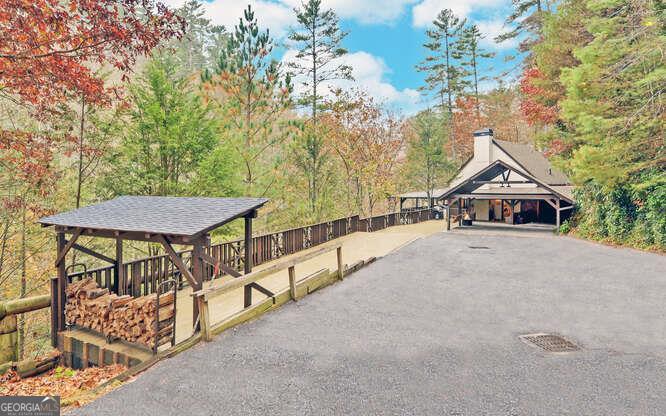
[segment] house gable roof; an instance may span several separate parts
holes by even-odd
[[[546,157],[528,144],[515,143],[496,139],[493,139],[494,144],[497,146],[516,162],[524,171],[544,183],[550,185],[559,186],[570,185],[570,180],[563,172],[553,167]]]

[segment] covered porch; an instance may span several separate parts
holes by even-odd
[[[461,225],[470,225],[474,222],[492,222],[510,224],[552,224],[557,229],[571,214],[574,204],[571,187],[546,185],[530,175],[498,159],[487,167],[456,186],[442,193],[438,198],[445,202],[450,223],[452,212]]]

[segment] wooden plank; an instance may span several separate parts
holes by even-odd
[[[198,304],[201,336],[204,341],[209,341],[212,339],[210,329],[210,316],[209,312],[208,303],[203,296],[196,297],[196,301]]]
[[[55,267],[58,267],[65,258],[66,255],[75,243],[82,232],[82,229],[76,229],[69,241],[66,241],[66,244],[61,248],[59,250],[57,258],[55,262]]]
[[[286,260],[270,266],[265,269],[248,274],[223,284],[211,287],[203,291],[193,293],[194,297],[203,294],[209,300],[222,294],[257,281],[264,277],[308,260],[337,249],[342,244],[338,244],[334,246],[324,247],[304,255],[297,258]]]
[[[90,343],[86,342],[87,341],[82,341],[82,368],[86,369],[89,365],[89,359]]]
[[[290,295],[292,300],[296,301],[298,300],[296,296],[296,283],[295,268],[296,267],[292,266],[288,268]]]

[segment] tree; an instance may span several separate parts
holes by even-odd
[[[108,173],[102,177],[102,189],[111,195],[128,194],[151,195],[179,195],[197,193],[190,186],[197,171],[197,167],[216,146],[217,123],[213,120],[209,105],[204,104],[187,79],[178,73],[178,67],[171,58],[158,56],[148,63],[141,78],[129,87],[133,106],[129,113],[129,119],[122,135],[120,146],[107,156]]]
[[[479,30],[477,25],[473,24],[464,28],[456,44],[456,55],[461,60],[461,65],[464,69],[464,75],[472,77],[471,82],[463,81],[463,84],[471,84],[476,102],[476,109],[477,115],[480,119],[479,83],[490,78],[486,76],[479,76],[479,65],[481,60],[486,59],[493,58],[495,54],[487,51],[482,48],[479,43],[483,36]]]
[[[33,1],[7,0],[0,3],[0,30],[3,34],[3,40],[0,46],[0,96],[9,99],[16,99],[23,103],[49,107],[69,99],[72,91],[84,95],[87,102],[99,102],[108,96],[101,79],[95,76],[91,66],[108,64],[122,71],[131,70],[137,55],[147,53],[165,39],[181,35],[184,29],[181,19],[160,3],[156,3],[151,0],[95,0],[86,2],[37,0]]]
[[[519,51],[524,52],[529,51],[540,39],[544,13],[550,8],[550,4],[549,0],[512,0],[513,6],[513,12],[506,18],[505,25],[510,26],[510,30],[501,34],[495,38],[495,42],[502,42],[524,36],[519,46]]]
[[[183,72],[188,75],[214,65],[221,52],[226,46],[228,39],[228,34],[223,26],[213,25],[209,19],[205,17],[205,10],[201,0],[189,0],[174,12],[187,24],[187,30],[181,38],[172,40],[166,44],[167,48],[173,49],[174,59]]]
[[[337,89],[334,100],[330,104],[331,111],[326,114],[325,120],[330,134],[331,146],[344,166],[346,189],[346,197],[349,213],[360,213],[371,216],[378,203],[395,194],[396,188],[395,176],[398,166],[399,155],[403,148],[404,140],[402,121],[376,103],[366,92],[360,91],[344,92]]]
[[[453,113],[455,96],[462,91],[463,85],[461,68],[455,65],[454,50],[455,43],[466,21],[456,17],[450,9],[444,9],[438,14],[437,18],[433,21],[434,29],[429,29],[425,32],[429,40],[423,45],[430,53],[421,64],[417,65],[417,70],[426,73],[426,85],[420,90],[434,93],[439,98],[441,111],[447,111],[450,120]],[[455,135],[452,131],[451,137],[453,156],[455,160]]]
[[[204,71],[203,78],[209,97],[217,101],[223,113],[225,122],[223,127],[241,160],[244,171],[245,194],[250,195],[265,195],[274,182],[275,176],[272,172],[276,161],[263,160],[275,146],[282,143],[287,136],[287,127],[277,129],[277,124],[292,104],[290,97],[292,90],[290,75],[283,74],[281,65],[276,61],[269,58],[273,48],[273,42],[268,30],[261,31],[251,7],[248,6],[230,38],[226,49],[223,50],[213,71]],[[262,189],[255,189],[260,184]]]
[[[302,83],[308,90],[302,94],[300,102],[311,107],[311,118],[316,127],[318,105],[322,98],[320,94],[319,87],[325,82],[335,80],[353,80],[351,67],[340,62],[339,58],[347,54],[347,50],[340,45],[348,33],[341,30],[338,25],[338,18],[332,9],[322,10],[321,5],[321,0],[308,0],[307,3],[302,3],[301,8],[294,9],[299,26],[297,30],[293,28],[288,37],[291,41],[295,42],[298,50],[294,61],[288,63],[289,68],[293,71],[294,75],[303,75],[308,79]]]
[[[327,173],[325,168],[329,156],[322,132],[317,119],[317,115],[322,99],[320,88],[327,82],[334,80],[352,80],[352,67],[339,61],[348,51],[340,46],[347,33],[340,30],[337,17],[333,10],[321,10],[321,0],[308,0],[307,3],[302,3],[301,8],[294,9],[299,27],[291,31],[288,37],[298,49],[294,61],[289,62],[288,66],[294,74],[304,76],[303,85],[305,89],[299,100],[301,104],[309,107],[311,112],[310,126],[305,126],[292,147],[296,165],[308,179],[308,189],[309,205],[313,213],[318,210],[320,192]]]
[[[445,127],[449,123],[440,119],[445,116],[429,109],[421,112],[412,118],[408,124],[407,152],[406,175],[410,180],[410,184],[418,189],[425,189],[428,197],[428,206],[431,207],[431,200],[435,187],[443,184],[450,176],[455,166],[453,162],[447,158],[445,148],[447,140],[447,132],[451,130]]]
[[[664,130],[663,87],[666,83],[662,52],[664,48],[663,25],[659,23],[663,13],[661,5],[654,1],[632,0],[627,2],[565,1],[558,5],[557,12],[544,19],[543,41],[533,47],[534,58],[521,83],[524,96],[522,109],[532,117],[532,122],[543,125],[543,130],[537,137],[555,163],[565,169],[576,186],[577,212],[572,223],[578,235],[624,244],[663,249],[666,245],[666,192]]]

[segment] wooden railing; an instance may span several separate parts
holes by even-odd
[[[272,265],[264,269],[247,274],[222,284],[213,286],[193,293],[192,295],[197,303],[200,315],[200,326],[202,338],[207,341],[212,338],[210,316],[208,304],[209,300],[237,289],[257,282],[261,279],[286,269],[288,270],[290,296],[293,301],[297,300],[296,295],[296,284],[295,269],[296,265],[335,250],[337,255],[337,275],[341,281],[344,277],[344,269],[342,257],[342,244],[325,247],[295,258],[289,259]]]
[[[433,217],[430,209],[386,214],[362,219],[357,215],[253,237],[253,265],[259,265],[336,239],[357,232],[372,232],[399,225],[413,224],[429,220]],[[156,292],[160,284],[166,280],[175,279],[181,287],[186,283],[167,254],[130,261],[123,264],[129,287],[126,292],[136,297]],[[235,240],[213,245],[205,250],[208,254],[221,263],[240,272],[244,269],[244,244],[242,240]],[[70,282],[88,277],[94,279],[100,287],[112,289],[114,286],[115,266],[109,266],[75,272],[68,275]],[[186,265],[190,266],[191,256],[191,249],[177,253]],[[210,280],[214,277],[212,265],[206,272],[206,279]]]

